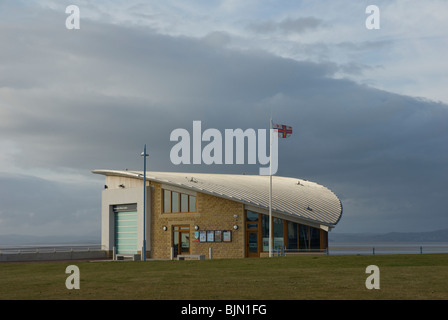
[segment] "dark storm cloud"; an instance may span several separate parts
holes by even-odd
[[[86,184],[78,185],[65,182],[56,182],[31,176],[0,172],[0,183],[1,187],[0,198],[0,234],[54,235],[78,235],[99,233],[100,227],[100,213],[97,208],[101,194],[98,184]]]
[[[8,106],[1,111],[3,120],[0,128],[4,137],[19,141],[34,157],[18,158],[18,164],[29,166],[62,166],[90,168],[99,154],[115,161],[98,161],[98,164],[126,163],[126,154],[130,154],[147,141],[154,149],[163,148],[165,159],[168,133],[176,127],[190,125],[192,120],[207,117],[212,124],[214,118],[222,120],[235,118],[232,114],[236,110],[247,115],[242,120],[253,115],[253,108],[258,108],[259,104],[280,92],[305,85],[312,79],[323,78],[335,71],[334,65],[319,65],[278,58],[261,52],[238,52],[225,49],[209,36],[202,39],[162,36],[145,29],[141,30],[109,25],[105,26],[86,21],[79,33],[68,33],[66,29],[40,23],[38,28],[19,30],[21,37],[10,37],[8,33],[2,35],[21,56],[7,64],[17,79],[23,79],[23,83],[9,82],[5,89],[4,104]],[[33,50],[27,50],[31,43]]]
[[[234,172],[258,173],[258,166],[175,166],[170,163],[169,152],[174,143],[169,141],[170,132],[178,127],[191,131],[192,120],[202,120],[204,128],[267,128],[271,113],[275,122],[291,125],[294,130],[293,137],[280,141],[279,175],[305,178],[330,187],[344,202],[344,215],[339,226],[342,231],[382,230],[411,231],[421,228],[434,229],[447,222],[446,212],[447,200],[443,193],[447,179],[448,105],[414,99],[363,86],[347,80],[331,78],[341,67],[330,63],[300,62],[253,50],[238,51],[225,48],[226,38],[216,34],[201,39],[165,36],[145,28],[134,28],[83,21],[81,30],[72,32],[54,23],[56,12],[42,11],[34,28],[26,28],[23,21],[10,22],[8,29],[0,28],[0,41],[9,43],[7,51],[0,54],[2,68],[9,71],[0,75],[0,138],[19,146],[13,162],[22,168],[70,169],[90,176],[90,169],[141,169],[140,153],[144,143],[148,144],[151,170]],[[275,28],[289,28],[298,32],[307,29],[297,21],[284,22]],[[29,198],[40,211],[45,212],[45,201]],[[309,20],[308,28],[317,28],[321,22]],[[28,207],[19,206],[18,217],[28,212]],[[56,187],[41,190],[50,198]],[[9,215],[2,210],[3,219],[15,219]],[[14,178],[9,177],[9,185],[16,185]]]

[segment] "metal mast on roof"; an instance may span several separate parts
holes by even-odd
[[[270,123],[270,173],[270,179],[269,200],[269,257],[272,257],[272,147],[273,133],[272,116],[271,114]]]
[[[142,257],[142,261],[146,261],[146,158],[149,156],[146,151],[146,145],[145,143],[144,150],[141,154],[141,155],[144,159],[144,169],[143,198],[143,238]]]

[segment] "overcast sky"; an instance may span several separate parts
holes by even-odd
[[[429,231],[448,227],[448,71],[447,0],[412,1],[398,0],[376,1],[322,0],[296,1],[178,1],[72,1],[50,0],[32,1],[0,0],[0,234],[55,235],[99,234],[101,193],[105,178],[91,173],[92,169],[121,169],[142,170],[143,164],[140,154],[146,142],[149,154],[148,169],[156,171],[243,173],[257,174],[260,165],[173,165],[170,160],[170,132],[179,127],[192,132],[193,120],[200,120],[204,129],[267,129],[271,113],[275,122],[293,126],[293,136],[279,141],[279,166],[277,175],[307,179],[329,187],[341,200],[345,211],[334,232]],[[73,3],[80,8],[80,30],[67,30],[65,8]],[[380,10],[380,29],[366,29],[366,7],[374,3]]]

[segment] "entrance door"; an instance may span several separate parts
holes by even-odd
[[[259,214],[251,211],[246,211],[246,221],[245,225],[246,235],[246,257],[259,257],[260,249],[260,243],[258,235],[259,225]]]
[[[173,226],[173,241],[174,253],[174,257],[176,257],[180,254],[189,254],[190,252],[190,230],[189,226]]]
[[[246,245],[247,243],[246,252],[246,256],[249,257],[259,257],[259,253],[258,236],[258,232],[256,231],[247,231],[246,234]]]

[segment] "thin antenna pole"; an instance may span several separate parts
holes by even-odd
[[[144,158],[144,171],[143,192],[143,234],[142,261],[146,261],[146,159],[147,155],[146,150],[146,145],[145,143],[143,154],[142,154]]]
[[[272,129],[273,128],[272,121],[272,116],[271,114],[270,123],[270,173],[270,179],[269,200],[269,257],[272,257],[272,142],[273,138]]]

